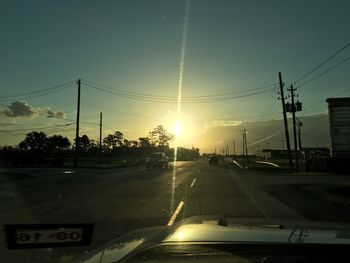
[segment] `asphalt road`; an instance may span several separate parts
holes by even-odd
[[[90,250],[103,244],[117,236],[137,228],[149,226],[172,224],[184,218],[196,215],[222,215],[238,221],[249,219],[260,219],[277,221],[285,219],[298,222],[312,220],[343,221],[350,220],[350,211],[344,213],[348,208],[332,205],[318,186],[327,184],[350,185],[350,178],[343,176],[282,176],[243,171],[222,166],[210,166],[204,160],[193,162],[178,162],[175,166],[171,164],[168,169],[155,169],[148,171],[142,166],[113,169],[80,169],[76,170],[54,169],[17,169],[0,171],[0,224],[33,223],[95,223],[95,231],[92,246],[85,248],[44,249],[8,251],[3,237],[0,242],[0,258],[4,257],[9,262],[22,262],[26,260],[33,262],[68,262],[80,255],[86,250]],[[309,192],[295,185],[308,186],[312,188]],[[322,211],[311,209],[316,206],[326,209]]]

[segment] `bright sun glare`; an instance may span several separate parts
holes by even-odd
[[[173,128],[173,132],[174,132],[176,137],[177,137],[181,134],[182,130],[182,126],[180,122],[177,122]]]

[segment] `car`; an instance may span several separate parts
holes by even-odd
[[[147,159],[146,168],[149,169],[154,167],[158,167],[166,169],[168,166],[168,158],[164,152],[155,152],[150,155],[151,156]]]
[[[349,229],[345,226],[327,227],[309,223],[293,225],[279,221],[268,224],[263,220],[246,221],[237,219],[218,216],[196,216],[194,217],[186,218],[172,226],[161,226],[138,229],[118,237],[96,250],[86,254],[77,259],[76,263],[115,262],[301,262],[305,263],[324,262],[348,262],[349,258],[348,250],[350,242]]]
[[[212,165],[218,165],[219,163],[218,157],[215,155],[213,155],[209,157],[209,164]]]

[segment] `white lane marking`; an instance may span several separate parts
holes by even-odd
[[[266,219],[270,219],[269,218],[267,214],[257,203],[253,197],[245,187],[240,183],[240,179],[232,174],[232,172],[229,172],[230,174],[233,179],[242,190],[243,188],[243,190],[250,200],[259,211],[263,214]]]
[[[194,178],[190,186],[191,189],[194,185],[196,181],[196,178]]]
[[[252,196],[248,191],[249,190],[247,190],[243,188],[248,197],[251,201],[258,209],[265,217],[266,219],[270,219],[269,218],[266,212],[260,207]]]
[[[174,223],[184,204],[184,201],[181,201],[178,206],[176,210],[173,214],[168,223],[167,226],[172,226]]]

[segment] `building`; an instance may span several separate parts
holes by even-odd
[[[345,158],[350,158],[350,97],[345,97],[341,98],[329,98],[325,101],[328,103],[328,109],[330,125],[331,145],[331,153],[332,157]]]
[[[328,148],[318,147],[304,147],[300,154],[299,158],[301,159],[322,158],[326,158],[330,156],[330,151]],[[261,159],[270,160],[268,159],[275,160],[279,159],[281,160],[285,159],[286,161],[288,158],[288,151],[286,150],[272,149],[262,149],[261,151],[257,153],[257,157]],[[295,150],[291,151],[292,157],[294,160],[295,158]]]

